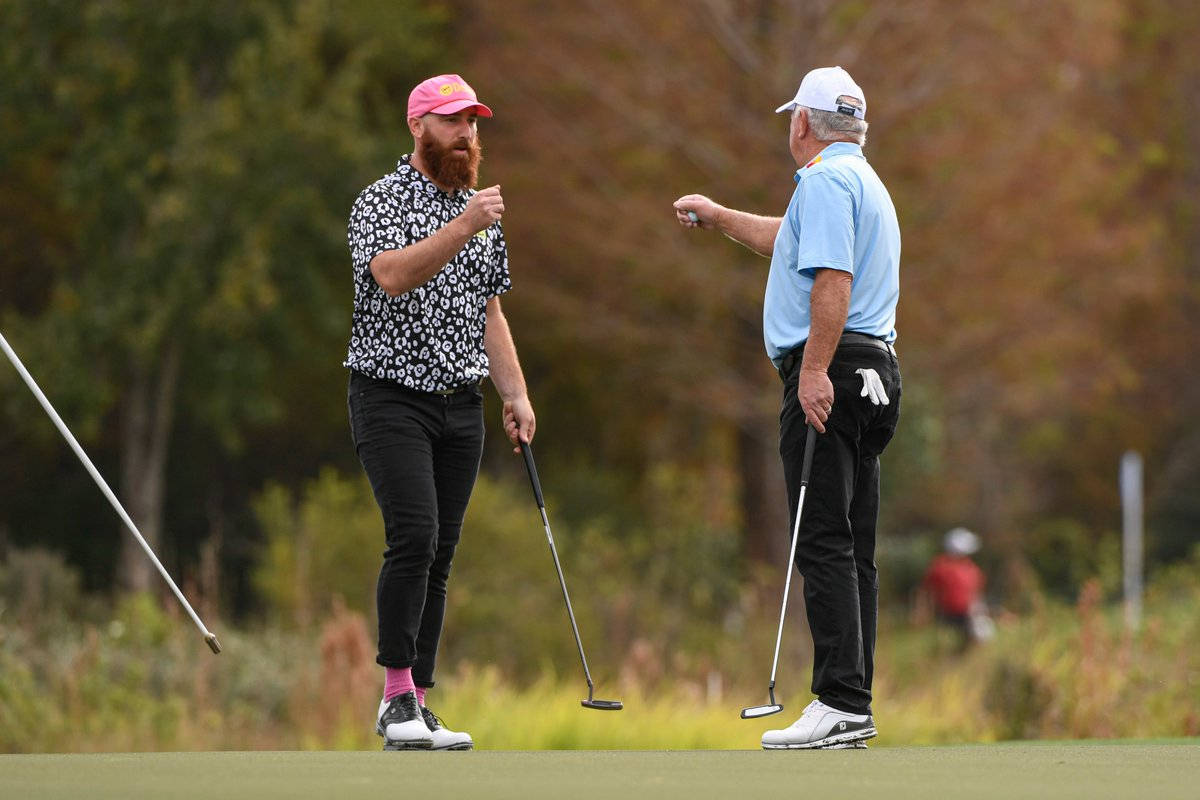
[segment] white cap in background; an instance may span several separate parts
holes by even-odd
[[[944,545],[946,552],[956,555],[969,555],[979,550],[980,542],[978,536],[967,529],[960,527],[951,530],[945,535]]]

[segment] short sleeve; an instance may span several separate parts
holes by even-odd
[[[376,184],[364,190],[356,200],[352,208],[348,228],[348,241],[355,270],[361,272],[368,269],[371,261],[378,254],[388,250],[400,249],[409,244],[407,219],[409,214],[393,194]]]
[[[510,274],[506,243],[501,225],[495,222],[496,237],[493,249],[493,270],[489,298],[501,295],[511,290],[512,286]]]
[[[799,240],[796,260],[794,268],[801,272],[822,269],[833,269],[853,273],[854,257],[854,197],[849,187],[827,173],[818,173],[803,180],[803,199],[796,211],[798,215]]]

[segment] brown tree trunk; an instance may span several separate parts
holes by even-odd
[[[171,343],[163,356],[156,376],[142,368],[136,368],[132,382],[121,408],[121,470],[122,502],[144,539],[160,558],[166,460],[173,417],[179,367],[179,347]],[[134,537],[123,529],[119,581],[123,588],[134,591],[149,591],[156,578],[152,563]]]
[[[738,428],[736,435],[738,464],[741,488],[740,497],[742,509],[744,551],[750,563],[771,564],[786,563],[788,551],[788,523],[786,494],[776,438],[768,419],[746,422]]]

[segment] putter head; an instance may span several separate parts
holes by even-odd
[[[581,700],[581,705],[586,708],[597,710],[616,711],[624,709],[621,701],[617,700],[611,700],[593,699]]]
[[[740,715],[742,719],[752,719],[772,715],[783,711],[783,705],[774,703],[765,705],[743,708]]]

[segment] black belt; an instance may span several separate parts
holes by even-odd
[[[477,389],[480,385],[480,381],[475,381],[473,382],[442,390],[435,390],[429,393],[436,395],[445,396],[454,395],[466,391]]]
[[[849,346],[869,346],[877,348],[895,357],[897,353],[891,344],[877,337],[862,333],[850,331],[845,331],[841,336],[838,343],[838,347]],[[780,375],[786,377],[802,361],[805,343],[801,343],[800,345],[787,352],[781,360],[779,369]]]

